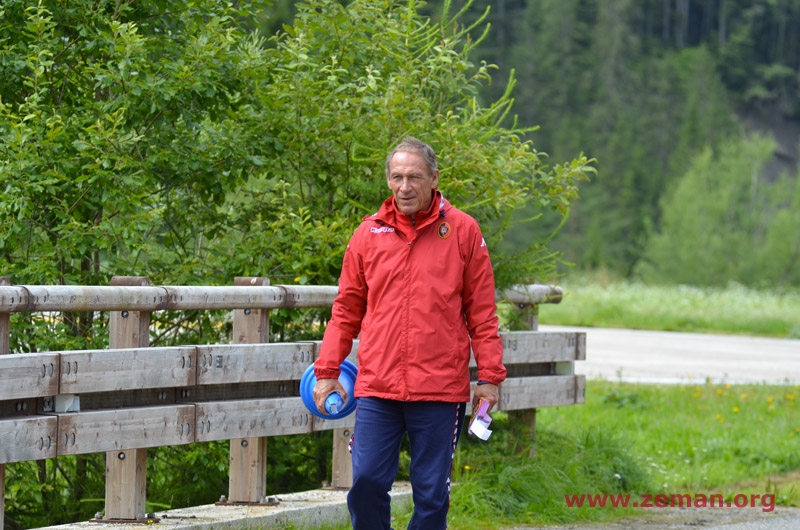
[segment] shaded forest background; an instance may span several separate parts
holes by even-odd
[[[474,14],[491,5],[489,20],[493,27],[476,54],[499,67],[492,84],[483,89],[488,100],[503,92],[510,70],[516,70],[515,109],[521,124],[541,126],[532,136],[538,149],[558,160],[580,151],[597,160],[598,177],[581,186],[580,199],[550,247],[562,251],[566,260],[584,269],[604,268],[625,277],[638,276],[652,282],[723,285],[731,281],[757,286],[800,285],[800,190],[797,167],[800,132],[800,2],[793,0],[479,0],[473,7]],[[560,219],[549,219],[511,230],[504,243],[517,246],[530,237],[541,237],[560,223]]]

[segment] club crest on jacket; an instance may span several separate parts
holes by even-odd
[[[451,232],[451,228],[449,223],[447,222],[442,222],[438,227],[438,234],[440,238],[445,239],[449,236]]]

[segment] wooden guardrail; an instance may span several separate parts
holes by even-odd
[[[270,286],[266,278],[237,278],[233,287],[150,286],[146,277],[116,277],[110,286],[11,286],[0,277],[0,354],[9,353],[9,313],[43,311],[110,311],[110,349],[101,350],[42,352],[0,355],[0,514],[3,510],[5,463],[53,458],[57,456],[106,452],[106,492],[104,520],[135,520],[146,511],[146,448],[231,439],[228,503],[263,503],[266,495],[266,437],[333,429],[333,487],[350,487],[352,472],[346,446],[355,417],[334,421],[319,419],[306,410],[299,396],[299,382],[305,368],[316,359],[320,342],[268,343],[268,310],[289,307],[330,307],[338,290],[336,286]],[[526,312],[531,331],[501,333],[508,378],[501,386],[498,410],[521,411],[533,426],[537,407],[583,403],[585,379],[574,374],[573,363],[586,358],[584,333],[540,333],[537,329],[536,305],[561,301],[559,288],[534,284],[498,293],[498,299],[507,300]],[[211,309],[233,310],[233,344],[149,348],[150,311],[167,310]],[[357,364],[357,340],[349,359]],[[474,359],[470,366],[475,381]]]

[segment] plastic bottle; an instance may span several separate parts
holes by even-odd
[[[343,400],[339,394],[333,391],[326,399],[325,404],[325,410],[330,414],[338,414],[341,408],[344,404]]]

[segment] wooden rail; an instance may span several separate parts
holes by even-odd
[[[0,356],[0,485],[4,484],[4,464],[67,455],[106,452],[107,478],[105,520],[135,519],[144,512],[146,448],[231,439],[229,500],[256,503],[266,495],[266,437],[334,429],[333,487],[350,487],[351,475],[346,449],[354,417],[328,422],[308,413],[299,396],[299,381],[305,368],[316,359],[320,342],[268,343],[268,310],[285,307],[330,307],[338,289],[334,286],[270,286],[265,278],[238,278],[232,287],[173,287],[149,286],[146,278],[115,278],[111,286],[10,286],[0,278],[0,354],[8,352],[8,313],[27,311],[110,311],[110,349],[28,353]],[[585,335],[581,333],[547,333],[525,331],[501,333],[508,378],[501,386],[499,410],[524,411],[533,424],[537,407],[583,403],[585,378],[574,375],[573,362],[585,359]],[[169,347],[149,347],[149,312],[168,309],[234,309],[234,344]],[[560,300],[560,290],[536,284],[498,293],[498,299],[510,300],[522,309]],[[357,364],[357,340],[349,358]],[[536,330],[535,312],[528,323]],[[476,368],[473,360],[470,366],[474,382]],[[0,488],[0,509],[4,497]]]
[[[59,311],[129,311],[259,309],[330,307],[339,291],[337,286],[304,286],[288,285],[266,286],[79,286],[44,286],[34,285],[0,286],[0,313]],[[496,298],[522,304],[557,303],[561,298],[561,288],[543,285],[529,285],[497,292]]]

